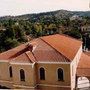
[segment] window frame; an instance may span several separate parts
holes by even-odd
[[[19,71],[20,77],[20,81],[21,81],[25,82],[26,76],[25,78],[26,75],[25,74],[25,70],[24,69],[20,69]],[[23,71],[23,75],[22,77],[21,71]],[[24,78],[22,78],[23,76]]]
[[[45,80],[46,78],[46,72],[44,67],[41,67],[39,69],[39,80]],[[44,79],[41,79],[40,70],[42,68],[44,69]]]
[[[64,69],[60,67],[58,69],[57,67],[56,73],[57,77],[57,81],[61,82],[60,81],[62,82],[65,81]],[[59,80],[58,75],[58,70],[61,69],[62,69],[63,73],[63,80]]]
[[[9,66],[9,77],[12,78],[13,77],[12,66]]]

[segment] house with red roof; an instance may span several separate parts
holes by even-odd
[[[81,76],[86,76],[90,75],[89,71],[90,65],[90,56],[89,56],[83,52],[82,47],[82,42],[80,41],[65,35],[59,34],[54,34],[56,35],[45,36],[35,39],[34,39],[27,43],[21,45],[17,47],[7,51],[0,54],[0,84],[1,86],[5,86],[9,88],[16,89],[25,89],[38,90],[36,89],[43,90],[50,90],[48,89],[57,90],[74,90],[77,86],[77,78]]]

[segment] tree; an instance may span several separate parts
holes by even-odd
[[[74,30],[70,30],[72,31],[67,31],[63,33],[73,37],[77,39],[81,39],[82,37],[82,35],[78,32],[80,31]]]
[[[13,48],[19,45],[19,42],[15,39],[7,38],[9,39],[6,39],[4,42],[6,51],[7,50]]]
[[[11,27],[7,27],[7,29],[5,31],[5,35],[9,38],[10,38],[14,39],[15,37],[15,30]]]
[[[34,33],[36,37],[42,36],[42,28],[41,24],[37,23],[35,23],[33,29],[34,30],[33,33]]]

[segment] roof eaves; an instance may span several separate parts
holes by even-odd
[[[32,63],[35,63],[36,62],[36,58],[33,53],[34,52],[31,52],[35,60],[31,60],[28,54],[30,51],[29,51],[25,53],[29,59],[30,59]]]
[[[32,51],[32,55],[33,55],[35,59],[35,63],[37,63],[37,61],[38,61],[33,52]]]
[[[34,61],[29,58],[31,57],[28,56],[28,52],[25,52],[25,53],[29,60],[29,61],[33,63]]]

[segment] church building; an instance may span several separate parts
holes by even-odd
[[[90,56],[87,55],[83,52],[82,47],[82,42],[66,35],[60,34],[54,34],[56,35],[45,36],[35,39],[34,39],[27,43],[21,45],[17,47],[2,53],[0,53],[0,85],[8,88],[17,89],[25,89],[38,90],[36,89],[43,90],[73,90],[76,88],[77,80],[77,75],[82,75],[83,71],[82,73],[80,69],[82,65],[82,64],[79,63],[84,59],[86,59],[90,60]],[[79,66],[80,68],[77,67]]]

